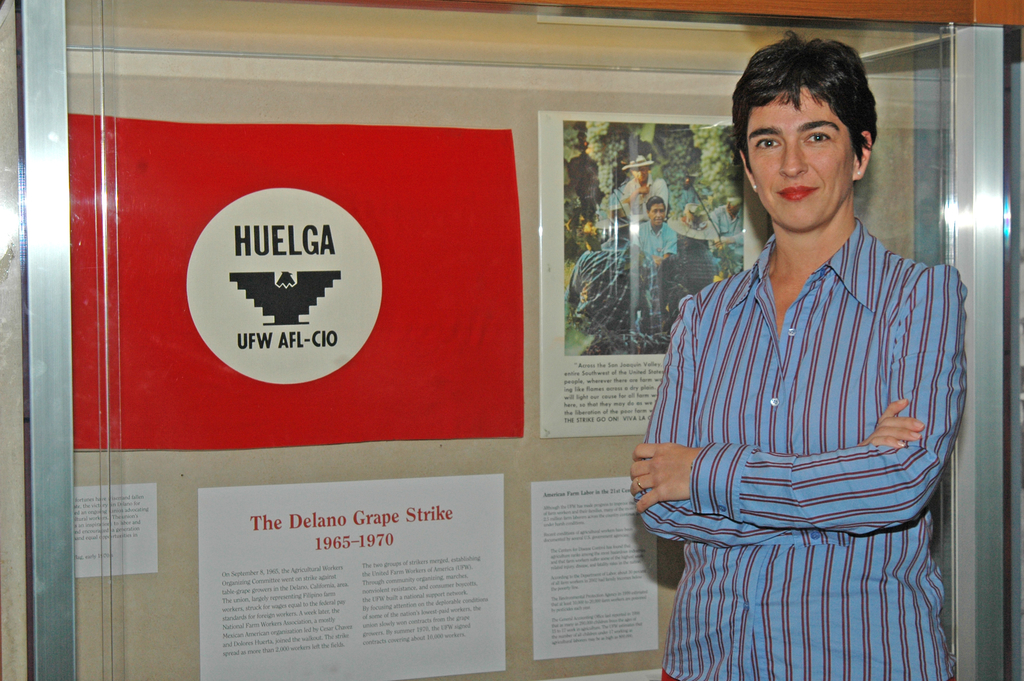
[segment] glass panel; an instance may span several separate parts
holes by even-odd
[[[96,239],[76,243],[76,286],[96,293],[77,305],[79,328],[97,329],[97,340],[75,359],[76,386],[98,385],[94,397],[76,412],[76,483],[86,496],[129,499],[104,518],[99,576],[78,579],[79,631],[78,656],[81,678],[196,678],[200,676],[201,562],[200,525],[210,521],[198,509],[208,488],[357,481],[496,474],[504,476],[505,666],[484,678],[552,678],[657,669],[680,566],[678,547],[659,540],[657,649],[536,661],[533,650],[530,532],[530,483],[626,476],[630,452],[640,436],[541,439],[539,421],[539,240],[538,113],[583,112],[632,117],[694,116],[729,122],[732,89],[752,51],[779,38],[784,25],[703,24],[681,15],[588,13],[583,17],[511,6],[482,12],[353,7],[329,3],[73,0],[68,3],[69,87],[72,114],[73,176],[82,201],[75,210],[95,217]],[[135,352],[140,336],[167,353],[179,352],[173,339],[139,330],[140,319],[155,319],[128,288],[142,261],[162,268],[163,253],[148,252],[122,233],[126,213],[152,210],[154,241],[168,230],[202,228],[183,219],[198,197],[184,194],[172,201],[134,192],[140,176],[157,170],[120,146],[141,121],[229,125],[282,124],[509,130],[514,148],[523,276],[525,421],[522,438],[422,439],[283,447],[250,446],[240,433],[220,432],[222,447],[201,449],[146,445],[159,422],[161,442],[178,441],[200,428],[195,420],[173,417],[182,406],[169,402],[155,415],[129,395],[139,394],[138,381],[163,382],[161,365],[140,366]],[[842,39],[864,53],[879,106],[879,138],[868,177],[858,190],[858,213],[871,230],[895,252],[936,264],[949,258],[945,205],[950,199],[949,42],[940,27],[798,26],[802,34]],[[157,510],[156,568],[135,569],[116,541],[151,503]],[[383,146],[350,162],[364,167],[367,190],[387,201],[396,164],[403,163],[403,148]],[[480,157],[441,154],[428,172],[458,177],[472,193]],[[950,585],[948,483],[935,500],[937,556]],[[179,174],[217,157],[216,134],[231,136],[234,129],[188,128],[211,138],[203,158],[172,159]],[[410,250],[444,236],[419,234],[416,213],[392,216]],[[346,395],[310,409],[310,422],[343,418]],[[420,210],[450,211],[464,199],[444,193]],[[185,266],[178,262],[177,298],[183,306]],[[764,237],[768,226],[752,210],[753,232]],[[499,250],[486,223],[476,238]],[[260,250],[239,228],[236,246]],[[460,320],[441,311],[433,323],[457,325]],[[191,400],[204,405],[214,397],[198,389]],[[386,374],[377,378],[381,386],[400,377]],[[260,428],[273,429],[274,410]],[[260,340],[238,337],[251,348]]]
[[[870,176],[858,186],[858,215],[867,216],[877,207],[882,209],[881,219],[865,218],[874,233],[893,251],[928,264],[955,264],[952,245],[955,231],[947,221],[947,207],[954,199],[950,158],[953,150],[951,74],[953,35],[941,28],[935,36],[920,40],[912,47],[864,55],[875,94],[882,102],[880,112],[886,112],[889,106],[908,118],[893,125],[884,113],[880,117],[879,145],[884,149],[889,144],[912,152],[913,169],[912,207],[904,203],[890,204],[893,189],[911,194],[909,183],[886,173],[901,173],[899,164],[873,163]],[[932,549],[947,584],[942,617],[946,632],[954,631],[954,592],[952,579],[954,543],[952,522],[953,468],[948,466],[929,508],[936,519]],[[897,233],[887,235],[884,230],[887,224],[897,225]],[[879,97],[880,82],[893,89]],[[885,187],[883,195],[876,198],[874,191],[881,186]],[[904,228],[912,215],[913,232]]]
[[[893,251],[928,264],[952,263],[948,245],[952,235],[944,210],[951,194],[949,159],[951,151],[951,90],[949,74],[952,41],[946,29],[938,29],[935,34],[898,47],[862,53],[874,93],[879,102],[879,150],[887,153],[880,164],[871,166],[875,176],[868,175],[857,187],[857,212],[879,238]],[[914,172],[912,189],[901,181],[904,160],[913,163]],[[913,155],[905,159],[894,154],[895,148]],[[901,200],[892,202],[892,193],[901,193]],[[905,228],[913,223],[913,232]]]

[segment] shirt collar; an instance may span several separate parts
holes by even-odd
[[[830,268],[852,296],[868,309],[874,312],[877,302],[877,291],[880,262],[886,251],[879,241],[869,234],[858,218],[853,232],[846,242],[822,267]]]
[[[754,266],[749,270],[743,273],[744,281],[738,286],[729,302],[727,306],[727,312],[731,310],[742,303],[751,292],[767,274],[768,263],[771,253],[775,246],[775,238],[773,234],[768,240]]]
[[[886,251],[879,241],[869,234],[857,218],[854,230],[842,247],[818,269],[819,273],[825,268],[831,269],[853,297],[870,310],[874,311],[876,303],[877,279],[878,269],[875,265]],[[746,282],[737,288],[728,305],[729,310],[740,304],[767,275],[770,256],[775,247],[774,234],[767,242],[754,266],[748,273]]]

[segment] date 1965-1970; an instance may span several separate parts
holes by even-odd
[[[342,549],[357,548],[368,548],[376,546],[391,546],[395,540],[392,533],[380,533],[376,534],[371,534],[350,536],[350,535],[330,537],[316,537],[316,550]]]

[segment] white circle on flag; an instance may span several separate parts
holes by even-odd
[[[355,219],[339,205],[317,194],[298,189],[276,188],[251,193],[232,202],[217,214],[204,229],[193,249],[188,266],[187,293],[190,313],[201,338],[220,360],[245,376],[268,383],[291,384],[312,381],[332,373],[350,361],[363,346],[374,327],[380,309],[382,281],[378,259],[369,238]]]

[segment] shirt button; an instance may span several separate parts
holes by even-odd
[[[725,506],[723,505],[719,505],[718,508],[719,512],[723,514],[725,514],[727,510]]]
[[[773,407],[777,407],[778,406],[780,402],[778,398],[771,398],[770,403]]]
[[[810,538],[814,540],[816,540],[820,539],[821,535],[818,531],[812,531],[810,534]]]
[[[789,328],[788,331],[788,335],[791,337],[795,335],[795,328]]]

